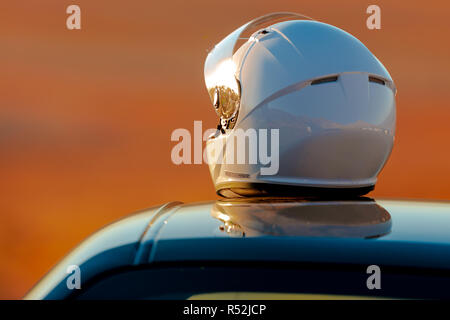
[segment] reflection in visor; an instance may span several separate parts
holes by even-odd
[[[238,66],[234,63],[233,58],[238,40],[250,38],[240,37],[265,25],[271,25],[277,22],[289,20],[312,19],[306,16],[294,13],[286,12],[280,12],[263,16],[255,19],[245,24],[237,29],[216,45],[208,55],[205,63],[204,70],[205,82],[212,102],[216,110],[216,112],[222,120],[236,120],[237,113],[239,109],[241,93],[240,90],[240,83]]]

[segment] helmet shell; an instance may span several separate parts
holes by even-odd
[[[210,161],[210,171],[218,194],[231,196],[261,193],[265,185],[299,187],[301,191],[314,189],[339,190],[347,189],[363,193],[371,190],[377,181],[377,177],[391,153],[394,139],[396,114],[395,99],[396,88],[387,70],[375,56],[357,39],[341,29],[316,21],[292,20],[274,24],[253,34],[246,43],[239,48],[233,56],[233,62],[236,67],[235,75],[240,85],[240,107],[233,128],[211,138],[206,144],[209,149],[228,144],[236,130],[268,130],[277,129],[279,133],[278,171],[274,174],[261,174],[261,169],[268,166],[260,163],[226,163],[217,159]],[[225,152],[218,157],[227,157]],[[246,160],[250,151],[246,150]]]

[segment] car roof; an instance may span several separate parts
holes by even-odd
[[[152,249],[147,262],[226,260],[281,261],[364,264],[377,264],[400,266],[439,268],[450,268],[450,204],[442,202],[393,201],[364,199],[366,200],[330,201],[281,201],[261,200],[256,202],[240,201],[220,201],[176,206],[159,218],[161,226],[142,240],[150,242]],[[239,218],[246,225],[241,225]]]
[[[240,261],[283,263],[287,262],[304,263],[375,265],[450,270],[450,202],[438,202],[360,199],[350,200],[259,199],[220,200],[188,204],[174,202],[140,211],[105,227],[88,238],[72,251],[31,290],[25,298],[34,299],[50,298],[57,299],[71,294],[66,285],[67,267],[71,265],[79,265],[84,282],[109,270],[132,266],[149,265],[161,263],[174,263],[178,265],[188,262],[209,262]]]
[[[364,221],[364,217],[356,221],[339,221],[338,215],[349,215],[348,211],[356,207],[363,207],[359,211],[350,213],[361,217],[364,213],[376,206],[384,210],[389,214],[392,226],[387,233],[379,237],[378,241],[388,241],[450,244],[450,202],[407,201],[403,200],[374,200],[366,198],[360,200],[326,200],[312,201],[284,199],[267,200],[263,199],[255,202],[250,202],[243,200],[222,200],[188,204],[179,204],[170,208],[156,218],[164,223],[161,227],[156,237],[159,240],[201,238],[230,237],[226,233],[220,232],[219,227],[224,224],[220,216],[212,213],[217,205],[223,208],[244,208],[248,211],[272,211],[275,216],[282,214],[280,209],[291,208],[290,223],[299,215],[303,223],[327,225],[335,224],[343,225],[368,224],[372,221]],[[322,215],[321,221],[317,222],[311,215],[318,214],[326,208],[332,206],[333,210]],[[287,221],[279,219],[275,221],[267,221],[273,224],[281,225]],[[258,234],[260,237],[281,235],[267,232]],[[306,218],[303,212],[307,209],[310,216]],[[244,213],[243,209],[233,214],[237,215]],[[369,217],[379,218],[375,214]],[[313,211],[311,207],[318,208]],[[259,218],[263,216],[258,212]]]

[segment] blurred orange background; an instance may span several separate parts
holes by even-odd
[[[389,1],[204,1],[161,1],[51,0],[0,2],[0,210],[0,299],[18,299],[68,251],[85,237],[103,225],[136,210],[173,200],[192,201],[216,198],[206,165],[177,166],[171,163],[170,152],[175,143],[170,141],[171,132],[177,128],[193,129],[193,120],[203,120],[204,129],[216,126],[216,120],[203,81],[203,65],[207,49],[230,32],[252,18],[274,11],[295,11],[337,26],[356,36],[383,62],[396,82],[398,110],[396,145],[371,197],[450,199],[450,127],[448,123],[450,119],[450,29],[448,21],[449,2]],[[82,29],[70,31],[66,28],[66,7],[74,3],[81,7]],[[381,6],[381,30],[368,30],[366,9],[371,3]]]

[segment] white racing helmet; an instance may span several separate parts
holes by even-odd
[[[227,197],[258,195],[315,196],[326,194],[330,196],[361,195],[373,190],[379,173],[390,155],[394,142],[396,112],[395,101],[396,88],[388,72],[378,59],[356,38],[339,28],[293,13],[274,13],[252,20],[234,31],[214,47],[208,55],[205,64],[205,81],[212,103],[220,119],[217,132],[207,139],[208,163],[217,194]]]

